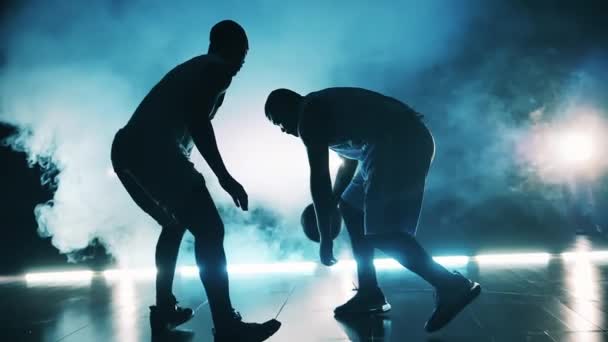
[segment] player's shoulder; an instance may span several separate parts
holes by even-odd
[[[204,84],[214,89],[225,90],[230,84],[232,79],[232,75],[227,64],[220,58],[216,56],[205,54],[193,58],[186,63],[191,63],[191,70],[196,76],[196,78]]]
[[[313,123],[323,110],[324,103],[323,99],[318,96],[317,92],[313,92],[315,93],[310,93],[305,96],[300,108],[300,121],[306,123]]]
[[[315,92],[306,95],[303,102],[299,119],[299,132],[304,142],[317,140],[323,136],[321,133],[325,131],[327,124],[325,119],[327,118],[327,106],[326,99],[323,98],[319,92]]]
[[[304,96],[304,100],[302,106],[302,110],[303,114],[313,115],[319,115],[316,113],[322,112],[326,106],[328,101],[325,95],[326,95],[324,90],[319,90],[321,91],[317,91],[309,93]]]

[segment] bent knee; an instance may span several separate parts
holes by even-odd
[[[189,230],[196,239],[202,239],[208,241],[223,241],[225,233],[225,228],[223,223],[219,217],[215,218],[211,217],[204,217],[204,215],[193,215],[193,216],[187,226]]]
[[[166,234],[167,235],[178,237],[182,237],[187,229],[187,227],[181,224],[173,222],[171,222],[165,225],[161,225],[162,229],[162,233]]]

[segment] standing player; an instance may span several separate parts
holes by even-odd
[[[169,71],[147,94],[125,127],[116,134],[112,148],[112,160],[115,172],[134,201],[163,227],[156,248],[156,305],[151,307],[150,319],[153,335],[190,320],[193,310],[179,307],[172,291],[172,286],[179,246],[186,229],[195,237],[195,254],[202,282],[206,291],[215,328],[216,340],[229,341],[264,341],[279,329],[280,323],[274,319],[261,324],[242,322],[240,315],[234,311],[230,300],[226,258],[223,245],[224,226],[206,186],[203,177],[189,160],[190,153],[194,144],[218,178],[222,188],[230,194],[238,207],[247,211],[248,197],[244,189],[228,172],[219,153],[211,122],[223,102],[226,90],[244,62],[248,49],[248,39],[242,27],[234,21],[225,20],[212,27],[208,53],[191,59]]]

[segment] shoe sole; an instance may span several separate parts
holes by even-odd
[[[481,292],[481,288],[480,284],[475,282],[471,287],[468,292],[466,296],[464,296],[458,304],[457,309],[453,311],[445,321],[440,325],[431,329],[428,326],[428,322],[425,326],[425,330],[430,333],[440,330],[444,327],[450,322],[468,305],[472,302],[479,296]]]
[[[244,342],[258,342],[267,340],[275,334],[281,328],[282,324],[281,322],[275,319],[272,319],[261,324],[266,330],[263,335],[259,335],[254,337],[250,336],[245,337],[245,336],[236,337],[234,336],[214,336],[214,342],[237,342],[235,341]]]
[[[357,311],[350,311],[338,313],[334,312],[334,317],[346,317],[360,315],[369,315],[380,314],[385,313],[391,310],[391,306],[388,302],[380,307],[373,308],[373,309]]]
[[[280,329],[282,325],[283,324],[279,321],[275,319],[266,322],[265,325],[269,330],[267,333],[267,337],[264,339],[267,339],[274,335]]]

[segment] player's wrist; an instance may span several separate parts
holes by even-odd
[[[222,172],[216,175],[220,184],[226,183],[229,182],[233,180],[233,177],[226,171],[224,172]]]

